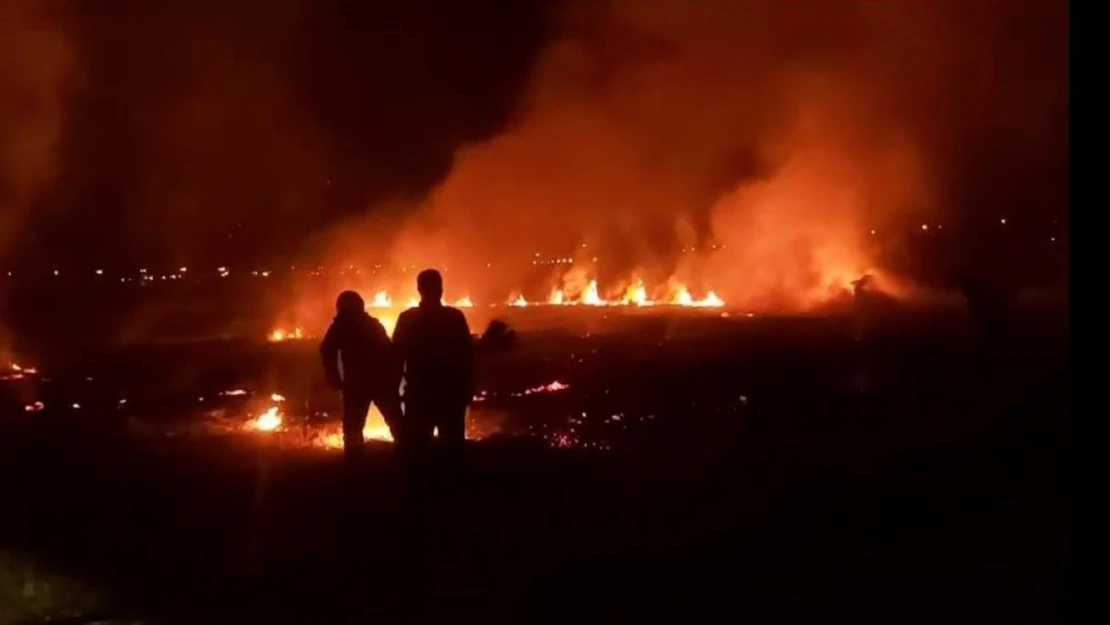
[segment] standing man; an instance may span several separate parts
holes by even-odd
[[[393,344],[404,371],[405,387],[404,395],[406,431],[415,446],[430,445],[434,429],[438,431],[438,437],[449,450],[458,451],[464,442],[466,413],[474,393],[474,345],[466,319],[459,309],[442,305],[443,281],[439,271],[428,269],[418,274],[417,285],[421,300],[418,306],[400,314],[394,334]]]
[[[359,455],[364,445],[363,432],[371,403],[376,402],[388,426],[396,439],[401,412],[398,393],[400,369],[392,350],[389,337],[384,327],[378,320],[366,313],[363,299],[355,291],[345,291],[338,296],[336,303],[336,315],[324,338],[320,347],[326,379],[331,387],[343,392],[343,424],[344,456],[348,461]]]

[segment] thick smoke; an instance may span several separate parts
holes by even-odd
[[[579,262],[574,279],[591,272],[613,281],[634,271],[659,285],[671,278],[720,293],[736,304],[801,307],[815,303],[877,266],[870,233],[972,209],[960,204],[967,192],[954,174],[987,128],[1026,137],[1031,145],[1060,130],[1049,119],[1066,99],[1066,84],[1054,75],[1066,61],[1065,8],[1047,3],[901,3],[753,2],[620,0],[608,3],[580,3],[564,14],[563,34],[538,60],[513,124],[497,138],[458,149],[450,172],[394,244],[396,262],[443,266],[478,293],[506,293],[528,281],[529,258],[574,254]],[[1019,53],[1035,27],[1052,31],[1034,42],[1039,51]],[[1032,58],[1057,60],[1018,68],[1012,65]],[[1006,156],[997,154],[988,169],[1004,169]]]

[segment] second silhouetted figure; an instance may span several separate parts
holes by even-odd
[[[474,345],[465,316],[459,309],[442,305],[443,281],[439,272],[429,269],[418,274],[417,285],[421,300],[418,307],[410,309],[400,315],[394,333],[393,344],[404,370],[405,384],[404,396],[406,431],[414,445],[426,445],[431,442],[433,430],[437,430],[440,440],[449,448],[457,449],[464,443],[466,412],[474,393]]]
[[[343,392],[343,433],[345,457],[351,458],[357,455],[363,444],[363,431],[371,403],[376,402],[387,424],[395,434],[400,416],[398,389],[400,378],[400,368],[393,353],[387,332],[380,322],[366,313],[363,299],[356,292],[346,291],[337,296],[336,315],[323,340],[320,348],[326,377],[329,385]]]

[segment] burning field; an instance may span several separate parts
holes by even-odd
[[[833,577],[863,606],[892,599],[885,583],[894,574],[914,589],[924,575],[946,589],[922,591],[922,605],[987,596],[980,576],[1010,580],[1030,557],[1054,572],[1053,534],[1035,524],[1056,522],[1044,484],[1056,480],[1055,434],[1066,409],[1064,342],[1045,328],[1026,328],[1003,353],[978,344],[959,316],[903,316],[864,343],[852,339],[850,318],[829,315],[791,318],[706,315],[612,314],[601,332],[580,318],[577,326],[524,331],[512,351],[482,355],[468,426],[472,464],[437,498],[405,493],[410,476],[390,461],[388,434],[375,410],[365,432],[371,446],[351,497],[351,476],[340,474],[338,396],[324,387],[314,340],[236,341],[156,346],[106,353],[79,366],[25,359],[8,365],[0,382],[0,466],[24,482],[1,524],[23,549],[53,554],[61,562],[99,563],[144,591],[142,603],[121,590],[119,605],[198,606],[221,613],[230,602],[257,616],[262,606],[325,622],[366,609],[367,574],[375,590],[401,593],[433,572],[456,582],[460,565],[501,593],[547,592],[552,569],[625,605],[642,605],[645,584],[658,583],[661,595],[689,583],[687,566],[657,566],[659,554],[684,553],[696,536],[699,551],[741,549],[748,573],[761,581],[791,574],[779,589],[792,605],[799,593],[824,593]],[[376,566],[346,578],[348,557]],[[1056,596],[1023,591],[1010,604],[1033,610],[1029,597]],[[632,547],[650,554],[650,565],[627,561]],[[353,585],[349,594],[334,594],[338,578]],[[154,558],[178,565],[173,571],[155,566]],[[233,594],[209,589],[214,577]],[[288,590],[274,594],[275,578]]]
[[[1062,448],[1068,405],[1067,329],[1069,142],[1069,11],[1065,1],[523,0],[502,3],[267,1],[52,2],[0,0],[0,473],[19,485],[0,506],[0,607],[50,589],[5,575],[9,546],[66,566],[168,622],[409,622],[422,606],[489,611],[515,602],[577,619],[594,598],[616,605],[615,620],[636,620],[666,599],[689,621],[715,598],[730,611],[759,601],[774,618],[856,622],[859,605],[880,623],[1011,613],[1010,622],[1063,612]],[[416,305],[415,275],[428,267],[442,272],[445,303],[463,310],[473,335],[499,326],[505,349],[481,350],[460,472],[397,464],[380,411],[369,414],[365,463],[343,473],[339,394],[324,384],[318,347],[342,290],[357,290],[391,335],[401,312]]]

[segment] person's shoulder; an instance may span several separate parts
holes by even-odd
[[[410,308],[403,311],[398,316],[396,324],[398,326],[411,323],[418,317],[420,313],[418,308]]]
[[[450,306],[444,306],[444,315],[454,320],[461,320],[465,321],[465,315],[462,310],[458,308]]]

